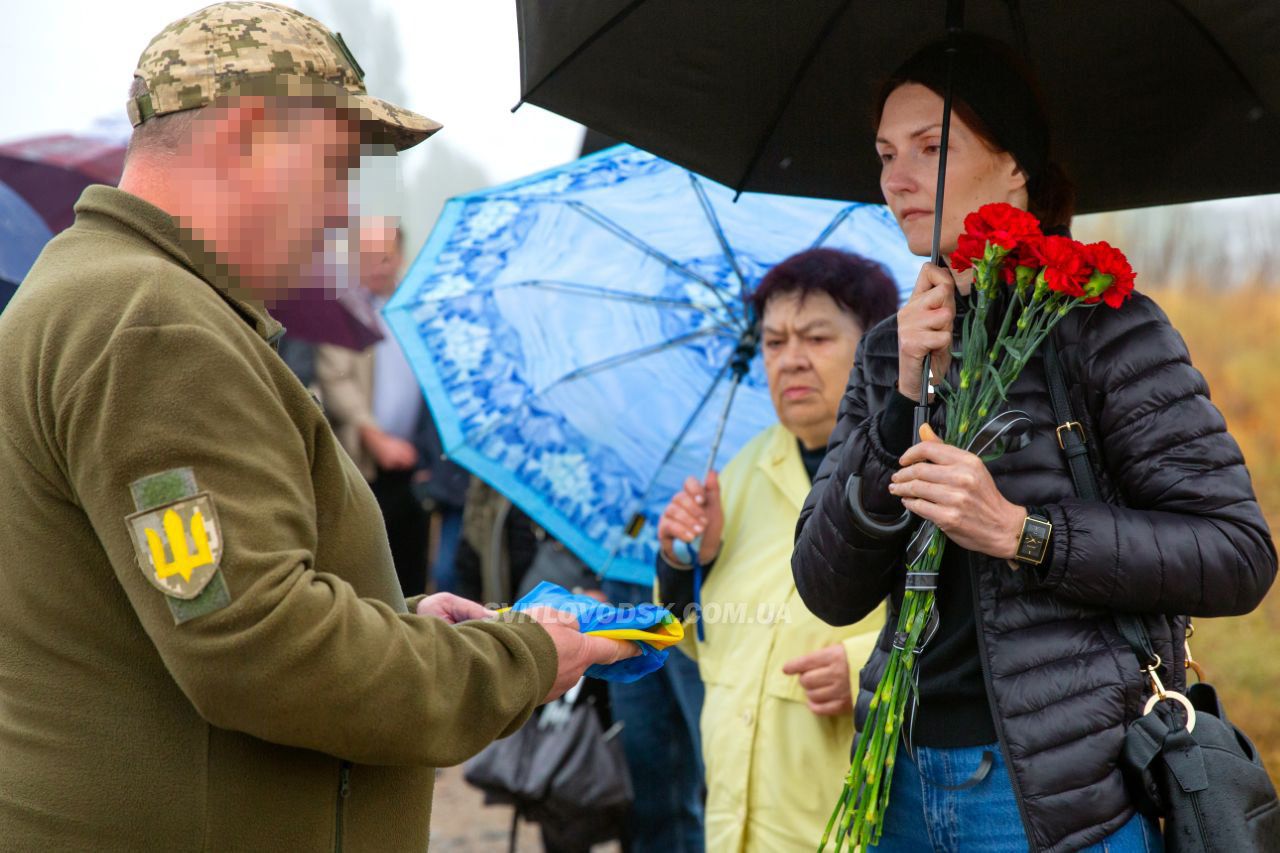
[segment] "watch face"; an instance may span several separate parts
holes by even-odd
[[[1025,523],[1017,554],[1018,558],[1025,561],[1036,563],[1040,563],[1043,559],[1046,549],[1048,536],[1052,528],[1050,524],[1037,518],[1028,517]]]
[[[1045,540],[1041,537],[1029,531],[1024,534],[1019,547],[1018,554],[1022,559],[1038,560],[1045,546]]]

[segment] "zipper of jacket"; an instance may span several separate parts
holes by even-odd
[[[340,765],[339,784],[337,794],[335,817],[335,838],[334,847],[335,853],[341,853],[343,846],[344,816],[345,802],[350,793],[350,777],[351,763],[344,760]]]
[[[1030,825],[1022,791],[1010,755],[1004,730],[1003,721],[994,698],[993,683],[989,670],[988,653],[983,623],[976,559],[974,553],[968,552],[968,562],[976,624],[976,632],[979,649],[979,660],[984,680],[984,685],[999,746],[1003,757],[1018,809],[1031,850],[1037,849],[1031,834]]]

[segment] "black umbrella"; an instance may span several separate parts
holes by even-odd
[[[1236,0],[1017,0],[791,0],[516,0],[521,44],[522,102],[532,102],[738,189],[880,203],[879,166],[869,141],[879,85],[909,56],[944,34],[979,33],[1019,50],[1041,86],[1053,127],[1053,157],[1072,175],[1080,213],[1280,191],[1280,158],[1274,157],[1280,116],[1280,4]],[[944,103],[932,260],[938,262],[951,97],[949,84]],[[908,513],[887,526],[862,513],[856,477],[847,486],[854,515],[865,530],[888,536],[911,523]],[[928,362],[925,358],[913,436],[927,417]]]
[[[879,167],[871,146],[871,111],[878,86],[905,58],[945,33],[948,16],[967,31],[992,36],[1021,52],[1041,83],[1054,131],[1055,158],[1073,175],[1080,213],[1280,191],[1280,49],[1280,3],[1245,0],[971,0],[893,0],[889,2],[830,0],[516,0],[521,42],[522,98],[659,155],[737,189],[880,202]]]

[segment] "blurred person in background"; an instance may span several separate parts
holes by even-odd
[[[435,431],[415,376],[399,345],[380,314],[398,284],[403,260],[403,233],[393,218],[373,218],[360,221],[357,262],[360,284],[370,299],[383,338],[362,352],[328,344],[316,347],[315,371],[321,397],[341,443],[369,483],[381,510],[403,594],[407,596],[426,592],[429,527],[428,515],[414,489],[414,481],[429,478],[430,441]]]
[[[800,510],[826,449],[862,334],[897,310],[897,285],[877,262],[833,249],[811,249],[784,260],[766,274],[750,299],[761,324],[763,357],[770,393],[779,422],[756,436],[727,464],[721,477],[712,472],[704,484],[691,476],[668,506],[659,524],[658,592],[660,600],[682,615],[693,601],[692,573],[673,550],[673,541],[700,542],[699,558],[705,571],[700,603],[725,616],[703,625],[705,642],[689,629],[680,648],[694,655],[706,691],[701,718],[702,753],[706,771],[706,849],[713,851],[811,851],[821,835],[846,770],[854,735],[853,708],[858,672],[871,650],[884,618],[879,610],[850,626],[833,628],[814,615],[799,598],[791,573],[792,538]]]
[[[662,668],[631,684],[609,682],[609,696],[614,718],[624,724],[620,733],[635,793],[628,850],[632,853],[698,853],[703,850],[703,820],[705,791],[698,724],[703,702],[703,686],[695,663],[685,654],[671,653]],[[618,606],[653,602],[653,586],[605,579],[601,589],[608,602]]]
[[[458,593],[460,584],[457,564],[463,529],[463,515],[468,491],[472,478],[467,470],[447,458],[433,417],[428,413],[419,418],[419,430],[415,443],[423,452],[422,464],[414,475],[413,488],[416,495],[432,519],[432,539],[435,544],[428,570],[430,583],[434,591]]]

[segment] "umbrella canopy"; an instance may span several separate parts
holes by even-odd
[[[70,226],[74,219],[73,206],[85,188],[94,183],[116,185],[121,175],[127,143],[127,136],[122,139],[70,134],[59,134],[14,141],[0,145],[0,179],[25,199],[40,215],[50,230],[56,233]]]
[[[0,311],[5,306],[51,236],[51,232],[36,212],[15,192],[0,182]]]
[[[630,146],[620,146],[530,178],[452,200],[384,313],[420,380],[449,456],[500,490],[596,571],[631,582],[649,582],[657,552],[656,518],[687,475],[702,475],[721,428],[720,463],[775,419],[761,362],[748,343],[753,324],[744,300],[770,266],[815,244],[849,250],[882,261],[904,291],[913,283],[921,261],[910,254],[892,217],[884,207],[772,196],[747,196],[735,205],[731,191]],[[734,358],[747,339],[741,386],[731,382]],[[721,419],[733,388],[738,387],[731,417]]]
[[[1054,131],[1055,153],[1077,184],[1079,211],[1087,212],[1280,191],[1280,159],[1273,155],[1280,121],[1280,4],[1235,0],[1087,0],[1023,3],[1006,0],[896,0],[880,3],[812,0],[518,0],[523,98],[739,189],[880,202],[879,165],[872,149],[871,115],[879,83],[919,47],[944,35],[948,7],[963,8],[964,30],[989,35],[1020,50],[1040,80]]]
[[[314,344],[330,344],[354,350],[362,350],[382,339],[382,335],[377,326],[377,316],[366,300],[354,291],[348,291],[336,296],[318,289],[300,291],[288,298],[273,302],[268,308],[271,315],[285,327],[288,337]]]

